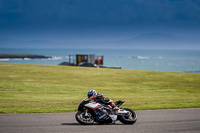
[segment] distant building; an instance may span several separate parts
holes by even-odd
[[[84,63],[92,64],[94,66],[98,66],[102,67],[103,65],[103,57],[102,55],[100,56],[93,54],[77,54],[75,55],[69,55],[68,57],[68,61],[70,65],[74,65],[77,66]]]

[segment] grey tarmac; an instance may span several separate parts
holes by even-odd
[[[29,114],[0,114],[0,133],[116,133],[114,132],[121,133],[200,133],[200,108],[194,108],[190,109],[178,109],[160,110],[156,110],[136,111],[137,115],[138,115],[138,119],[136,123],[132,125],[125,125],[119,122],[119,121],[114,124],[104,125],[100,125],[96,124],[87,126],[79,124],[75,119],[75,113],[43,113],[35,114],[37,113]]]

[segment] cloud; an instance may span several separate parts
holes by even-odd
[[[94,0],[83,0],[85,1],[77,0],[42,0],[9,0],[2,0],[2,7],[0,8],[1,14],[1,18],[12,17],[14,22],[19,19],[25,23],[29,23],[33,21],[36,23],[42,23],[42,21],[50,21],[56,24],[60,21],[67,24],[78,23],[93,23],[114,24],[112,23],[121,24],[129,24],[152,23],[167,23],[171,23],[183,21],[199,21],[200,19],[199,15],[200,9],[200,5],[198,1],[178,0],[150,0],[152,1],[147,0],[143,1],[139,0]],[[13,17],[17,15],[19,17]],[[7,21],[11,21],[10,19]]]
[[[197,41],[187,41],[195,43],[195,45],[198,40],[200,28],[200,1],[196,0],[122,0],[0,0],[0,35],[11,39],[4,40],[4,44],[9,43],[11,45],[12,38],[20,38],[26,42],[25,38],[29,39],[26,41],[39,40],[26,43],[31,45],[36,44],[51,44],[52,46],[57,43],[61,46],[66,46],[69,44],[75,44],[80,47],[79,42],[85,45],[94,44],[103,44],[112,46],[114,43],[108,41],[118,40],[122,40],[125,38],[132,38],[135,36],[144,35],[147,33],[151,33],[155,32],[171,34],[172,33],[176,35],[181,34],[185,34],[186,39],[190,35],[197,34],[195,40]],[[45,42],[44,40],[50,40],[50,42]],[[22,41],[17,44],[21,43],[26,44]]]

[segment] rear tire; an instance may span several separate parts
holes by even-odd
[[[119,116],[120,123],[121,122],[124,124],[134,124],[137,120],[137,115],[133,110],[126,108],[122,108],[125,110],[129,112],[130,113],[124,116]]]
[[[94,122],[94,118],[89,111],[88,113],[87,111],[88,116],[85,116],[85,113],[80,111],[76,113],[75,117],[78,122],[83,125],[92,125]]]

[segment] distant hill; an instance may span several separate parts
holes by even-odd
[[[156,42],[163,41],[176,41],[180,39],[182,39],[178,37],[173,35],[162,33],[145,33],[143,34],[142,34],[138,36],[131,39],[129,40],[134,41],[152,41]]]
[[[127,48],[189,48],[196,47],[198,44],[199,43],[195,41],[190,38],[185,38],[177,36],[170,34],[154,32],[149,32],[151,33],[144,33],[129,39],[117,41],[116,41],[112,43],[116,45],[116,47],[124,46],[122,47]]]

